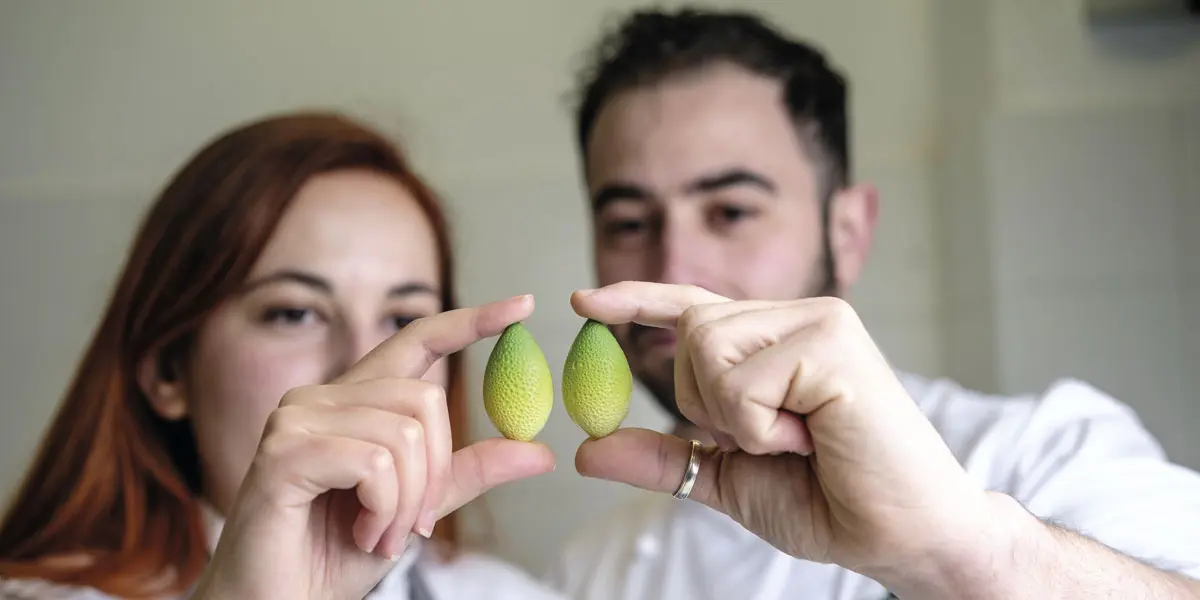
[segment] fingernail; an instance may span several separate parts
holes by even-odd
[[[424,513],[417,526],[417,533],[426,539],[430,539],[432,535],[432,531],[436,523],[436,514],[432,509]]]
[[[593,288],[594,289],[581,289],[576,292],[582,296],[589,296],[595,293],[598,290]]]
[[[396,562],[404,555],[401,553],[395,553],[397,554],[393,554],[387,559],[392,562]]]

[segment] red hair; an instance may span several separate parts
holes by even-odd
[[[343,116],[331,113],[301,113],[271,117],[230,130],[201,149],[170,181],[144,219],[107,306],[22,485],[0,527],[0,578],[35,578],[63,584],[88,586],[114,596],[137,597],[183,593],[198,577],[209,559],[198,499],[200,487],[199,459],[189,421],[168,422],[152,411],[136,380],[137,365],[149,356],[175,360],[187,353],[199,324],[244,281],[300,187],[317,174],[342,169],[369,169],[395,178],[415,197],[436,232],[444,311],[456,307],[449,231],[437,197],[413,170],[402,152],[383,136]],[[466,441],[462,354],[449,357],[448,401],[455,449]],[[440,520],[433,535],[457,548],[459,537],[455,514]],[[83,557],[86,561],[54,560]]]

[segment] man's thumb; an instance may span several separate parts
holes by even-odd
[[[623,483],[647,490],[671,494],[679,489],[684,479],[692,452],[692,444],[687,440],[646,429],[628,428],[619,430],[603,438],[586,440],[577,450],[575,462],[577,471],[584,476]],[[688,498],[707,505],[722,512],[727,512],[721,501],[719,480],[723,459],[728,457],[714,448],[700,446],[695,449],[700,467]]]

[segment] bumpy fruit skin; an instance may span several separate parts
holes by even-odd
[[[604,324],[589,319],[584,324],[574,340],[565,361],[562,379],[562,392],[565,408],[573,422],[595,440],[608,435],[617,429],[628,414],[632,387],[632,377],[626,357],[615,338]]]
[[[483,381],[483,392],[485,411],[497,430],[508,439],[530,442],[542,429],[547,421],[554,403],[554,386],[551,373],[544,355],[531,334],[521,323],[514,323],[506,328],[493,348],[486,366]]]

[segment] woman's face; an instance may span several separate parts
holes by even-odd
[[[413,320],[442,310],[435,234],[431,225],[408,190],[388,176],[359,170],[328,173],[310,180],[297,195],[241,290],[227,301],[201,326],[180,386],[181,401],[194,424],[207,498],[222,514],[228,511],[255,453],[267,418],[286,392],[299,386],[327,382],[343,372],[371,349]],[[447,373],[444,361],[437,363],[424,378],[446,386]]]

